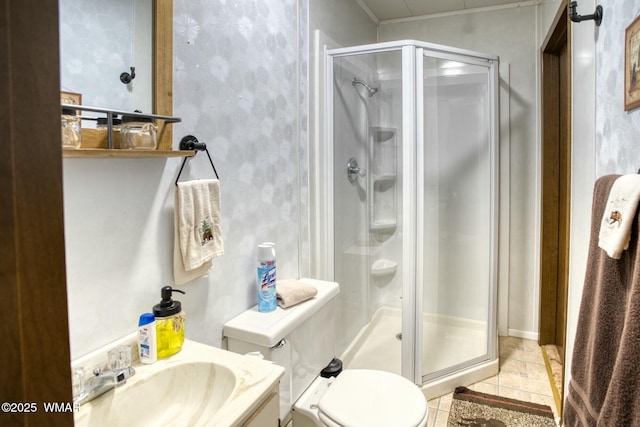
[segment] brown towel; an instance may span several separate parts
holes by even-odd
[[[640,383],[640,257],[638,251],[639,218],[636,213],[632,226],[629,247],[618,259],[610,258],[598,245],[599,228],[610,189],[618,175],[600,177],[595,184],[592,211],[592,220],[588,259],[572,360],[571,377],[563,411],[563,420],[565,426],[640,426],[640,395],[637,388]]]

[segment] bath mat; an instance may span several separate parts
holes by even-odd
[[[549,427],[556,427],[552,409],[548,406],[477,392],[464,387],[457,387],[454,394],[447,425],[450,426],[499,427],[516,426]]]

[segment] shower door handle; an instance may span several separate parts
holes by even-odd
[[[366,174],[366,170],[359,167],[356,159],[352,157],[349,160],[347,164],[347,174],[349,182],[353,183],[357,180],[359,176],[363,178]]]

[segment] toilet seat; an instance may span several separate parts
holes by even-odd
[[[340,374],[331,385],[318,403],[318,417],[327,425],[332,427],[337,426],[345,427],[358,426],[389,426],[416,427],[426,423],[427,403],[422,391],[415,385],[403,377],[388,372],[364,369],[347,369]]]

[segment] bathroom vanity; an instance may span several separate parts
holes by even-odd
[[[80,406],[74,417],[75,426],[109,425],[166,426],[278,426],[279,381],[284,372],[284,368],[256,357],[241,355],[186,339],[181,352],[146,366],[134,361],[135,374],[123,384]],[[90,373],[97,360],[94,356],[73,362],[75,370],[81,365]],[[98,354],[106,355],[108,348]]]

